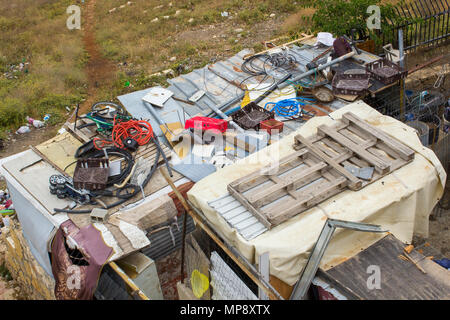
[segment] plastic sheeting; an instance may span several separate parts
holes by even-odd
[[[381,114],[363,102],[359,101],[331,113],[329,117],[314,117],[299,129],[264,149],[234,164],[221,169],[197,183],[188,193],[189,200],[203,212],[212,225],[249,260],[254,262],[259,255],[269,251],[270,259],[270,273],[289,285],[295,285],[327,218],[358,222],[362,222],[380,225],[403,242],[410,243],[414,234],[428,237],[428,218],[433,208],[443,193],[446,178],[446,174],[440,162],[432,151],[422,146],[418,137],[412,128],[392,118]],[[293,153],[294,136],[299,133],[307,137],[313,135],[320,124],[331,124],[349,110],[363,119],[401,141],[416,152],[415,158],[412,162],[358,191],[345,191],[296,216],[251,240],[247,241],[220,216],[207,202],[218,198],[226,194],[229,183],[273,161],[274,155],[278,153],[280,158]],[[326,270],[350,258],[385,236],[385,234],[364,233],[350,230],[337,229],[319,266]]]

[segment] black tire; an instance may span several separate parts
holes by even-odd
[[[60,190],[57,190],[57,196],[59,199],[63,199],[67,197],[67,195],[64,191]]]
[[[49,190],[50,188],[50,193],[53,194],[57,194],[57,187],[54,185],[50,185]]]

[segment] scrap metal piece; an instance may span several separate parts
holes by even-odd
[[[208,203],[230,226],[238,231],[242,237],[243,237],[247,240],[251,240],[255,238],[268,230],[260,221],[256,218],[241,204],[228,193],[227,194],[209,202]]]
[[[374,167],[367,167],[359,168],[355,166],[349,165],[344,165],[344,168],[352,174],[358,178],[368,181],[370,181],[372,178],[374,170]]]
[[[189,179],[194,182],[197,182],[216,171],[216,167],[212,164],[206,163],[199,164],[189,163],[181,163],[172,166],[173,170],[181,174]]]
[[[205,91],[201,90],[199,90],[190,97],[189,96],[189,101],[194,103],[196,102],[205,95]]]
[[[150,89],[150,93],[149,91],[142,99],[147,102],[151,104],[162,108],[163,107],[165,102],[174,94],[170,91],[166,89],[158,87],[155,87]]]
[[[376,232],[378,233],[387,232],[387,230],[382,230],[380,226],[376,225],[331,219],[327,219],[319,237],[305,266],[298,281],[295,286],[290,297],[290,300],[299,300],[303,299],[309,287],[311,282],[315,275],[319,266],[321,260],[332,236],[337,227],[342,228],[365,232]]]

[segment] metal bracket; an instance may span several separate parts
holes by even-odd
[[[327,219],[327,220],[308,260],[300,276],[299,280],[296,284],[290,297],[290,300],[302,300],[304,297],[316,273],[324,253],[334,232],[337,227],[342,228],[365,232],[378,232],[380,233],[388,231],[382,229],[377,225],[344,221],[332,219]]]

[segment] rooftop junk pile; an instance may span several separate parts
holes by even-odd
[[[354,40],[344,37],[336,38],[323,33],[318,38],[305,34],[300,39],[256,53],[246,49],[230,58],[169,80],[168,88],[155,87],[118,96],[120,103],[105,101],[95,103],[87,114],[80,115],[76,109],[75,123],[65,123],[65,132],[38,146],[3,161],[2,171],[8,183],[25,236],[32,244],[32,251],[43,268],[56,279],[57,298],[66,299],[104,297],[95,287],[99,271],[105,264],[117,271],[122,258],[142,252],[146,258],[158,261],[182,247],[182,278],[185,259],[198,264],[203,259],[193,259],[185,246],[186,234],[200,228],[221,248],[205,255],[199,246],[196,252],[211,263],[212,279],[196,270],[187,276],[204,282],[192,286],[196,296],[204,296],[209,280],[215,291],[213,297],[283,297],[278,291],[281,285],[290,286],[294,298],[303,297],[321,261],[314,261],[307,277],[296,285],[307,257],[319,235],[327,217],[363,223],[349,229],[380,232],[387,230],[404,242],[410,242],[413,232],[427,234],[425,219],[443,191],[445,172],[433,153],[421,145],[413,129],[396,120],[382,115],[363,102],[349,103],[366,96],[375,96],[407,75],[407,71],[387,60],[358,49]],[[333,258],[348,259],[386,235],[369,232],[359,238],[356,251],[354,231],[338,230],[323,263],[334,266]],[[61,290],[67,268],[74,265],[84,267],[85,281],[80,292]],[[227,264],[225,256],[229,256],[263,291],[252,293]],[[227,278],[237,281],[245,294],[220,292]],[[140,293],[133,296],[144,299],[160,289],[139,291],[134,283],[119,272],[120,278]],[[268,252],[266,276],[254,272],[259,256]],[[268,279],[270,274],[280,280],[276,289]],[[101,277],[113,282],[110,270]],[[412,199],[421,203],[422,209],[410,204]],[[228,275],[224,278],[217,268],[223,268]],[[143,265],[132,258],[134,266]],[[102,238],[105,246],[96,246]],[[383,228],[366,225],[377,223]],[[184,284],[191,290],[188,280]]]

